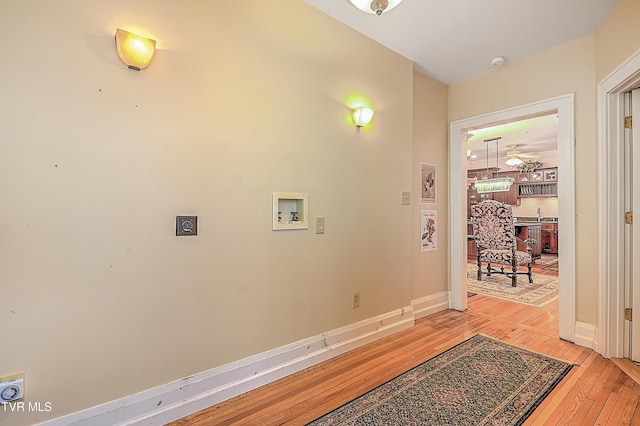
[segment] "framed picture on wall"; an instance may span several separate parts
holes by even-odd
[[[425,163],[421,163],[420,171],[421,193],[421,204],[432,203],[436,203],[436,182],[437,184],[436,166],[432,164]]]
[[[422,252],[429,251],[435,251],[437,248],[437,212],[434,210],[421,210],[421,229],[420,233],[421,249]]]
[[[544,170],[543,173],[543,181],[556,181],[557,179],[557,169],[552,169],[550,170]]]

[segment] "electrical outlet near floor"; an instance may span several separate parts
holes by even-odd
[[[352,297],[352,308],[354,309],[359,308],[360,304],[360,293],[354,293]]]

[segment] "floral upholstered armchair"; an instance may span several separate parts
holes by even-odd
[[[536,240],[530,239],[521,241],[527,245],[527,252],[517,251],[517,240],[511,206],[494,200],[485,200],[472,207],[472,223],[474,239],[477,249],[477,280],[481,282],[483,274],[489,276],[495,273],[503,274],[511,279],[513,288],[517,285],[517,274],[528,275],[529,283],[533,283],[531,268],[532,257],[531,252],[531,244]],[[518,266],[527,266],[527,271],[518,271]],[[482,262],[487,263],[486,272],[482,272]],[[498,270],[491,265],[501,265]],[[505,269],[504,264],[511,267]]]

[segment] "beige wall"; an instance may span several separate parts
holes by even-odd
[[[451,121],[509,108],[570,93],[575,93],[575,128],[576,140],[575,153],[576,235],[575,250],[577,262],[576,273],[576,320],[593,325],[597,324],[597,257],[593,228],[597,222],[596,209],[596,124],[594,36],[589,36],[514,63],[475,78],[450,86],[449,91],[449,117]],[[563,208],[561,199],[558,208]],[[560,223],[560,239],[562,234]]]
[[[637,0],[620,0],[619,4],[595,33],[596,61],[596,77],[598,82],[602,80],[636,52],[640,49],[640,26],[638,24],[640,17],[640,2]]]
[[[447,290],[448,228],[448,135],[447,102],[448,90],[447,86],[419,72],[414,71],[413,136],[414,141],[413,150],[413,203],[412,238],[412,298],[416,299]],[[420,228],[421,224],[421,210],[437,210],[437,251],[421,252]],[[436,164],[437,183],[436,204],[420,204],[421,187],[420,170],[420,163]]]
[[[54,411],[38,415],[0,413],[1,424],[28,424],[106,402],[410,304],[412,294],[445,288],[441,282],[413,291],[411,277],[416,206],[401,206],[401,192],[415,188],[412,145],[413,71],[412,63],[303,3],[239,0],[231,2],[191,1],[187,7],[172,1],[24,0],[0,4],[0,33],[5,61],[0,70],[1,155],[2,205],[0,212],[0,321],[4,333],[0,376],[26,371],[28,401],[51,401]],[[272,232],[271,199],[272,191],[308,192],[310,219],[326,216],[326,235],[316,235],[312,230]],[[142,31],[158,40],[158,51],[151,67],[138,73],[125,68],[116,55],[113,38],[117,26]],[[425,111],[438,113],[436,138],[421,130],[429,145],[446,144],[446,88],[429,81],[438,99],[423,99]],[[364,95],[377,111],[372,124],[358,131],[349,118],[351,99]],[[198,237],[174,237],[175,215],[198,214],[201,228]],[[439,150],[441,221],[446,230],[446,159]],[[361,309],[351,310],[352,292],[361,293]],[[441,231],[441,257],[445,252],[446,233]]]

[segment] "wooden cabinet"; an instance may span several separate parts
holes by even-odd
[[[525,240],[528,238],[536,239],[536,243],[531,244],[532,252],[532,256],[534,260],[541,257],[541,224],[516,224],[515,228],[516,232],[516,236],[521,240]],[[517,250],[527,252],[527,247],[525,243],[518,241],[517,244]]]
[[[558,253],[558,223],[541,223],[541,249],[543,253],[556,254]]]

